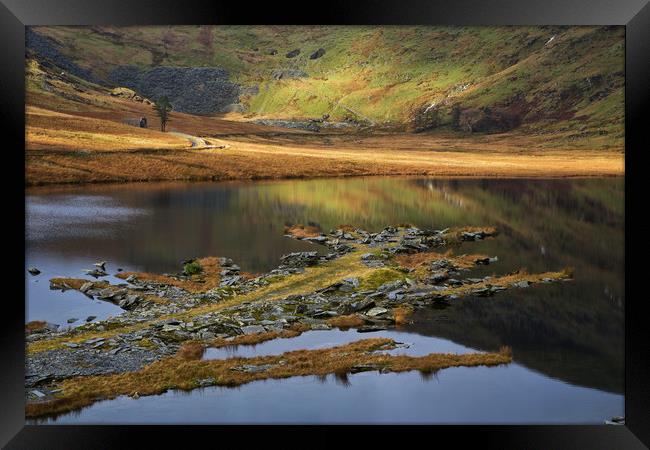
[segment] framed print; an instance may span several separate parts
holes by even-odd
[[[639,159],[645,147],[650,8],[644,1],[567,3],[378,1],[332,2],[315,14],[299,3],[254,6],[215,2],[3,2],[2,114],[8,129],[5,135],[12,224],[25,236],[25,246],[16,249],[24,264],[7,267],[25,282],[9,303],[3,334],[3,442],[9,448],[129,447],[136,438],[169,444],[171,439],[212,439],[216,431],[273,440],[317,426],[381,436],[387,433],[443,434],[461,443],[500,448],[645,448],[648,444],[648,341],[640,266],[629,262],[640,249],[631,243],[643,183]]]

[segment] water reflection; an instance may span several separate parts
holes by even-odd
[[[290,423],[310,424],[315,423],[354,424],[404,423],[462,424],[602,424],[605,419],[623,413],[623,396],[585,388],[577,387],[546,377],[517,364],[496,367],[462,367],[445,369],[432,376],[424,376],[417,372],[379,374],[375,372],[364,372],[343,377],[295,377],[287,379],[258,381],[235,388],[212,387],[185,392],[173,391],[157,396],[140,397],[137,401],[126,396],[100,402],[78,412],[35,422],[45,424],[218,424],[259,423],[277,424]]]
[[[422,227],[441,228],[458,225],[496,225],[502,234],[496,239],[462,246],[457,252],[479,252],[500,257],[497,264],[480,268],[477,274],[501,274],[523,267],[534,272],[574,267],[575,281],[512,291],[487,299],[464,299],[449,307],[419,311],[409,332],[441,337],[467,347],[491,351],[505,344],[512,347],[516,362],[545,374],[578,385],[623,393],[623,309],[624,179],[512,180],[388,178],[359,178],[351,179],[241,183],[155,184],[31,189],[27,196],[27,265],[47,269],[40,277],[27,277],[28,320],[63,321],[69,316],[84,315],[73,311],[80,301],[92,309],[93,301],[77,299],[46,289],[49,276],[82,276],[80,271],[99,259],[109,261],[109,270],[177,271],[181,260],[195,256],[218,255],[232,258],[246,271],[261,272],[276,266],[282,253],[316,249],[315,245],[282,237],[284,223],[316,223],[326,230],[347,222],[375,231],[389,224],[409,222]]]

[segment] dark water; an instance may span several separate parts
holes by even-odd
[[[315,223],[325,230],[347,222],[374,231],[390,224],[409,222],[422,227],[442,228],[457,225],[496,225],[502,234],[496,239],[462,246],[461,252],[479,252],[498,256],[499,261],[475,274],[502,274],[523,266],[532,272],[574,267],[575,281],[510,291],[491,298],[466,298],[448,308],[420,310],[408,331],[474,350],[493,351],[504,345],[512,346],[515,362],[508,367],[443,369],[434,380],[422,380],[418,374],[381,375],[364,373],[350,376],[351,385],[305,378],[254,383],[234,390],[215,388],[190,393],[169,393],[136,401],[126,398],[96,404],[79,414],[62,417],[58,421],[173,422],[180,416],[189,422],[396,421],[452,422],[601,423],[603,419],[623,414],[624,202],[623,179],[543,180],[442,180],[391,178],[348,179],[218,184],[161,184],[40,189],[27,192],[27,266],[36,266],[44,273],[36,277],[27,275],[27,320],[46,320],[67,326],[66,319],[97,315],[100,319],[121,311],[110,304],[93,301],[78,293],[49,291],[47,280],[53,276],[83,276],[82,270],[98,260],[108,260],[108,269],[178,272],[180,261],[189,257],[215,255],[231,257],[246,271],[263,272],[277,265],[280,255],[293,251],[316,249],[314,245],[281,237],[284,223]],[[287,403],[277,399],[292,395],[305,396]],[[397,386],[405,396],[395,399]]]

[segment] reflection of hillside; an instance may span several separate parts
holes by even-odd
[[[618,296],[622,296],[622,276],[617,272],[623,265],[623,179],[589,180],[470,180],[367,179],[329,180],[268,183],[246,189],[239,197],[239,207],[243,210],[257,210],[278,200],[297,207],[290,216],[276,219],[305,223],[316,222],[327,228],[343,223],[351,223],[370,229],[377,230],[391,223],[411,222],[419,226],[439,228],[457,225],[477,224],[498,226],[503,234],[498,244],[501,257],[508,258],[507,253],[531,270],[543,269],[553,265],[574,266],[577,270],[577,276],[592,276],[606,280]]]
[[[395,178],[355,178],[248,183],[214,183],[83,187],[83,195],[111,196],[118,206],[146,209],[148,214],[126,216],[125,220],[103,223],[91,217],[80,221],[77,228],[94,227],[102,232],[89,237],[79,236],[41,241],[38,250],[64,256],[81,256],[119,261],[147,271],[177,271],[181,260],[194,256],[220,255],[233,258],[246,271],[265,271],[276,266],[282,253],[314,249],[318,246],[282,237],[284,223],[315,223],[327,230],[345,222],[376,231],[388,225],[409,222],[422,227],[441,228],[466,225],[497,225],[501,236],[478,243],[466,244],[454,251],[498,255],[498,263],[475,270],[476,274],[504,273],[523,266],[534,272],[575,267],[575,282],[504,293],[493,298],[462,301],[443,311],[430,311],[419,316],[416,331],[445,337],[472,347],[493,350],[502,345],[512,345],[517,362],[569,382],[622,393],[623,357],[623,217],[623,179],[547,180],[443,180]],[[78,189],[51,189],[62,194],[80,194]],[[450,322],[436,321],[441,315],[449,317]]]
[[[515,361],[537,371],[573,384],[602,389],[617,393],[623,393],[624,367],[623,334],[623,308],[617,304],[582,293],[586,283],[575,282],[556,285],[540,286],[524,291],[513,291],[491,298],[468,298],[457,302],[448,308],[420,310],[414,317],[414,323],[408,330],[428,335],[443,337],[464,345],[492,352],[504,344],[512,347]]]

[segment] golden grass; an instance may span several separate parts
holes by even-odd
[[[342,176],[403,175],[499,177],[544,177],[607,176],[624,174],[624,157],[622,150],[542,148],[543,138],[517,135],[481,136],[449,135],[445,134],[375,133],[370,135],[320,134],[316,135],[292,130],[280,130],[243,122],[223,120],[217,117],[200,117],[178,114],[173,126],[179,131],[206,138],[212,143],[228,146],[224,149],[193,150],[186,139],[152,130],[144,130],[119,123],[123,115],[115,111],[90,110],[75,114],[63,114],[27,106],[26,178],[28,185],[93,182],[128,181],[269,179]],[[127,114],[140,114],[144,111],[135,109]]]
[[[161,148],[180,149],[189,147],[189,140],[170,134],[161,132],[154,129],[144,129],[118,122],[119,116],[112,121],[57,112],[40,108],[28,106],[26,110],[26,146],[31,149],[38,150],[91,150],[95,151]]]
[[[205,352],[205,346],[199,342],[193,341],[185,341],[181,346],[176,355],[179,358],[187,361],[196,360],[200,360]]]
[[[451,229],[444,234],[445,239],[447,243],[455,243],[462,242],[462,233],[477,233],[482,232],[485,236],[489,237],[493,237],[497,235],[498,231],[496,227],[490,226],[479,227],[473,226],[466,226],[462,227],[455,227]]]
[[[288,352],[278,355],[247,358],[233,358],[209,360],[185,359],[179,355],[154,362],[139,371],[109,375],[69,378],[58,385],[62,390],[56,398],[48,401],[27,403],[26,408],[26,417],[35,417],[66,412],[86,406],[103,399],[111,399],[121,395],[156,395],[171,389],[190,390],[199,386],[199,380],[213,379],[212,384],[224,386],[236,386],[263,379],[279,379],[297,376],[337,374],[347,374],[356,366],[371,366],[384,371],[399,372],[417,370],[427,373],[450,367],[467,366],[492,366],[511,363],[513,357],[507,348],[497,353],[449,354],[431,354],[420,357],[401,355],[397,356],[374,352],[378,350],[394,348],[395,344],[393,340],[377,338],[363,340],[331,348]],[[253,372],[240,371],[235,368],[244,365],[269,365],[265,370]]]
[[[479,254],[465,255],[454,256],[452,249],[443,254],[435,252],[425,252],[410,254],[401,254],[394,257],[394,261],[403,267],[414,269],[424,266],[428,266],[431,262],[444,259],[451,261],[456,267],[463,268],[470,268],[476,265],[476,261],[487,258],[487,256]]]
[[[211,347],[217,348],[226,347],[233,347],[241,345],[256,345],[260,343],[280,338],[291,338],[299,336],[303,332],[309,330],[311,326],[304,324],[295,324],[289,329],[278,331],[270,331],[245,335],[240,335],[236,336],[231,339],[217,338],[211,341],[209,345]]]
[[[321,228],[314,226],[306,226],[302,224],[298,224],[290,226],[284,226],[284,233],[292,236],[298,238],[316,237],[321,235]]]
[[[359,327],[364,325],[365,321],[357,314],[352,314],[350,315],[345,315],[333,317],[328,319],[327,322],[330,326],[337,327],[344,330],[351,328]]]
[[[46,326],[47,323],[44,321],[31,321],[25,324],[25,332],[27,333],[31,333],[37,331],[43,330]]]
[[[408,323],[408,319],[413,312],[415,308],[408,306],[401,306],[396,308],[392,311],[396,326],[403,325]]]
[[[206,257],[197,259],[203,270],[200,274],[192,275],[189,280],[178,279],[173,277],[150,273],[140,272],[121,272],[115,275],[117,278],[125,279],[133,275],[137,280],[142,281],[164,284],[179,287],[191,293],[202,293],[220,286],[221,277],[220,274],[221,268],[218,257]]]
[[[337,230],[341,230],[341,231],[350,233],[355,231],[357,227],[354,226],[349,224],[340,224],[342,225],[338,225]]]
[[[500,287],[511,287],[513,283],[527,281],[530,283],[537,283],[546,279],[555,280],[572,279],[572,269],[565,269],[561,271],[553,272],[548,272],[533,274],[529,274],[521,268],[518,272],[503,276],[493,277],[478,283],[466,284],[454,287],[450,287],[440,291],[436,291],[435,296],[443,296],[454,295],[461,296],[470,294],[474,290],[493,286]]]

